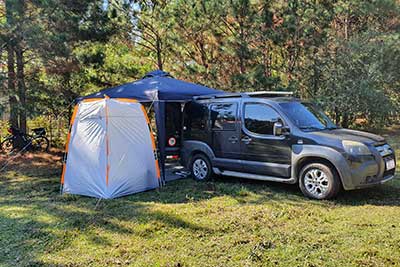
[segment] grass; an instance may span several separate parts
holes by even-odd
[[[99,202],[93,198],[74,196],[63,196],[59,195],[60,155],[52,154],[28,154],[13,160],[6,172],[0,173],[0,266],[223,266],[400,266],[400,180],[394,180],[386,184],[366,190],[344,192],[334,201],[315,201],[304,198],[296,186],[273,183],[242,180],[227,178],[208,183],[198,183],[189,179],[170,182],[164,188],[118,199]],[[384,132],[400,157],[400,138],[396,129]]]

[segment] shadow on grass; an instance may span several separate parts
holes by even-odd
[[[240,186],[252,193],[259,195],[257,201],[253,201],[253,203],[262,203],[268,201],[281,201],[287,204],[298,205],[308,205],[311,203],[314,205],[341,205],[358,206],[365,205],[388,206],[400,206],[400,184],[399,173],[393,180],[382,185],[379,185],[364,189],[347,191],[342,190],[335,199],[321,201],[309,199],[303,196],[297,184],[287,184],[275,182],[271,182],[232,178],[219,178],[214,181],[217,183],[230,184],[234,186]],[[232,193],[232,196],[241,195],[240,190]]]
[[[26,155],[17,159],[9,165],[8,171],[0,174],[0,265],[24,265],[42,266],[41,262],[35,262],[37,256],[65,249],[70,246],[77,236],[84,238],[91,244],[105,246],[111,246],[113,242],[103,235],[98,234],[104,231],[115,233],[137,236],[144,238],[152,238],[165,228],[175,228],[188,229],[192,232],[210,233],[214,230],[190,222],[176,215],[149,207],[153,205],[136,197],[129,197],[112,200],[103,200],[99,202],[93,198],[69,195],[61,196],[59,192],[60,163],[53,160],[46,162],[41,155]],[[161,192],[156,190],[140,194],[142,197],[148,195],[158,198]],[[33,160],[27,162],[27,156]]]
[[[8,172],[0,174],[0,247],[4,248],[0,256],[0,265],[28,265],[47,266],[43,263],[36,262],[37,256],[67,248],[77,236],[86,238],[89,243],[104,246],[112,246],[112,241],[99,234],[102,230],[121,234],[134,235],[149,239],[154,238],[165,228],[187,229],[200,234],[212,234],[214,230],[191,222],[186,219],[162,210],[162,205],[155,209],[153,204],[176,204],[197,202],[220,197],[228,197],[234,199],[240,205],[260,205],[264,204],[289,205],[301,207],[306,205],[325,206],[329,207],[334,206],[359,205],[400,206],[400,182],[394,181],[385,185],[363,190],[344,192],[335,200],[325,201],[310,200],[304,197],[296,185],[233,178],[229,177],[217,178],[213,181],[204,183],[186,179],[170,182],[162,189],[145,192],[113,200],[103,200],[98,203],[96,199],[78,196],[59,196],[59,179],[61,168],[60,155],[51,155],[33,154],[16,160],[11,164]]]

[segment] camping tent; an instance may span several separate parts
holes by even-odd
[[[75,106],[71,121],[71,125],[66,148],[67,157],[63,167],[62,181],[63,187],[63,192],[102,198],[114,198],[159,187],[160,172],[155,155],[156,148],[153,136],[150,131],[147,114],[142,105],[135,100],[120,98],[111,99],[107,98],[85,99]]]
[[[82,99],[101,98],[105,96],[112,98],[120,98],[135,99],[141,102],[154,102],[154,108],[156,120],[158,142],[158,146],[160,155],[160,164],[163,176],[165,173],[164,169],[165,147],[166,140],[165,131],[165,113],[166,111],[165,102],[186,102],[190,100],[195,96],[215,94],[220,94],[225,92],[196,84],[175,79],[169,74],[169,73],[159,70],[148,73],[140,80],[115,87],[103,90],[85,97],[79,98],[78,101],[81,101]]]

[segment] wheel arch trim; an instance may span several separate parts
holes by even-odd
[[[313,159],[317,160],[318,159],[329,162],[335,169],[338,174],[341,181],[344,189],[347,190],[354,188],[351,177],[351,171],[347,161],[342,154],[334,149],[333,148],[315,145],[293,145],[292,150],[292,177],[295,177],[296,181],[298,182],[301,169],[303,163],[309,159],[311,160]]]
[[[194,153],[199,152],[204,154],[208,157],[211,162],[215,159],[215,155],[210,146],[204,142],[200,141],[184,141],[182,145],[181,154],[181,159],[183,162],[183,166],[188,166],[190,160]]]

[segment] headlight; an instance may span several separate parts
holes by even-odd
[[[370,155],[372,154],[368,148],[367,146],[360,142],[345,140],[343,141],[342,142],[345,152],[352,155]]]

